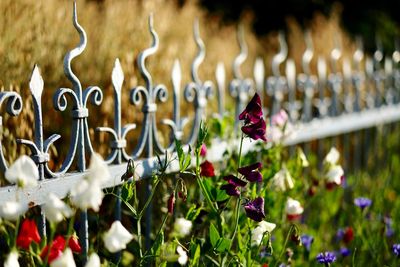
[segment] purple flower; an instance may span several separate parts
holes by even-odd
[[[339,228],[337,232],[336,233],[336,241],[338,242],[342,240],[344,236],[345,232],[346,231],[342,228]]]
[[[367,207],[371,206],[372,202],[370,199],[364,197],[360,197],[355,199],[354,200],[354,204],[362,209],[362,210],[366,208]]]
[[[301,242],[305,247],[307,251],[310,251],[311,245],[313,243],[314,239],[311,235],[304,234],[299,238],[301,238]]]
[[[329,264],[335,261],[336,261],[336,257],[334,253],[332,252],[325,252],[323,253],[319,253],[316,258],[317,262],[323,264]]]
[[[261,182],[262,180],[262,176],[259,170],[262,166],[263,165],[259,162],[256,163],[248,166],[247,166],[239,168],[238,171],[241,174],[249,181],[252,182]]]
[[[242,187],[246,186],[247,182],[240,179],[233,175],[229,175],[222,178],[228,182],[228,184],[222,185],[220,189],[225,190],[228,195],[233,196],[239,196],[240,194],[238,187]]]
[[[390,237],[394,235],[394,230],[392,226],[393,222],[392,220],[389,216],[385,216],[384,218],[384,222],[386,227],[385,231],[385,235],[386,237]]]
[[[400,257],[400,244],[394,244],[392,247],[393,253],[398,257]]]
[[[245,109],[239,116],[239,120],[244,120],[246,125],[247,124],[252,123],[257,123],[262,117],[263,116],[261,104],[261,100],[258,94],[256,92],[255,94],[251,100],[247,105]]]
[[[351,252],[348,248],[344,247],[341,247],[339,251],[341,256],[343,257],[347,257],[348,256],[352,253]]]
[[[261,118],[255,123],[247,124],[241,127],[242,132],[252,139],[255,140],[262,139],[260,140],[267,141],[266,136],[266,124],[263,118]]]
[[[264,200],[262,197],[258,197],[252,201],[247,202],[244,206],[244,208],[248,217],[253,220],[258,222],[263,221],[261,220],[265,218],[264,209]]]

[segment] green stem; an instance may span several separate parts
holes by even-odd
[[[47,254],[45,258],[44,265],[42,266],[47,266],[48,260],[51,250],[53,243],[55,233],[55,229],[53,228],[55,228],[53,223],[50,223],[50,236],[48,244],[48,249]]]
[[[278,266],[278,264],[284,253],[290,236],[293,231],[295,228],[294,224],[293,226],[292,224],[289,230],[285,240],[284,245],[278,258],[274,266]]]
[[[199,176],[198,175],[196,180],[206,200],[206,201],[214,213],[218,214],[218,211],[211,199],[204,185],[201,177]]]
[[[16,244],[18,236],[20,222],[20,218],[18,218],[16,222],[15,231],[14,235],[13,246],[11,247],[16,248]]]
[[[75,218],[73,215],[69,221],[67,232],[66,246],[64,248],[64,252],[67,247],[68,247],[69,241],[71,239],[72,235],[73,227],[75,219]]]
[[[137,220],[137,231],[138,239],[139,255],[141,259],[143,257],[142,246],[142,241],[141,224],[141,217],[138,217]]]
[[[153,190],[152,188],[151,193],[145,204],[140,212],[137,217],[139,221],[142,217],[145,211],[151,202],[155,194],[157,186],[159,185],[160,181],[157,177],[157,180],[155,184]]]

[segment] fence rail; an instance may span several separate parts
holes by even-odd
[[[279,34],[280,52],[272,59],[272,76],[265,77],[264,64],[262,59],[256,59],[254,70],[254,78],[243,77],[240,67],[246,59],[248,52],[242,28],[238,29],[238,42],[241,50],[239,55],[233,60],[233,81],[225,82],[225,70],[223,64],[217,65],[215,83],[209,80],[203,81],[198,74],[198,70],[205,56],[205,45],[200,36],[199,22],[194,22],[194,39],[199,50],[191,66],[192,82],[181,87],[181,71],[178,60],[175,62],[172,73],[173,118],[163,118],[162,123],[169,126],[173,137],[187,145],[195,143],[201,120],[206,120],[206,110],[215,90],[218,110],[212,115],[222,117],[226,115],[226,104],[227,90],[235,102],[235,118],[244,107],[253,93],[258,92],[263,99],[265,113],[270,116],[278,112],[282,107],[287,110],[293,127],[292,134],[285,139],[284,144],[292,145],[372,127],[382,124],[400,121],[400,86],[399,51],[395,51],[391,56],[383,57],[383,51],[377,50],[373,59],[364,56],[360,40],[353,57],[353,69],[349,60],[343,59],[343,68],[338,67],[342,49],[338,45],[331,53],[330,63],[331,74],[327,72],[327,63],[322,57],[318,58],[317,75],[311,73],[309,65],[314,55],[311,36],[307,32],[305,36],[307,48],[304,52],[302,60],[302,72],[297,75],[293,61],[287,58],[287,46],[283,33]],[[58,88],[53,98],[54,108],[59,111],[65,111],[68,105],[72,104],[71,117],[71,133],[69,150],[60,169],[54,171],[47,165],[50,160],[49,149],[61,136],[55,133],[46,139],[43,135],[43,129],[42,96],[44,85],[38,66],[34,68],[29,85],[33,99],[35,125],[34,132],[34,140],[17,139],[18,143],[28,146],[31,151],[31,156],[38,166],[40,177],[39,185],[36,189],[17,190],[14,185],[0,187],[0,203],[14,199],[17,195],[21,201],[35,205],[42,205],[47,192],[54,192],[60,197],[67,197],[70,188],[84,177],[87,166],[86,158],[94,152],[89,134],[89,103],[100,106],[104,95],[99,87],[93,86],[83,89],[78,77],[71,69],[72,61],[84,51],[87,40],[86,33],[78,21],[75,3],[73,13],[73,24],[80,36],[80,41],[77,47],[68,52],[64,59],[64,71],[73,88]],[[124,74],[117,58],[112,74],[112,82],[114,89],[114,127],[96,127],[97,131],[109,133],[112,138],[110,145],[111,153],[105,158],[110,167],[111,177],[104,184],[104,188],[118,186],[121,182],[121,175],[126,171],[126,162],[130,159],[137,161],[137,173],[141,179],[147,177],[158,167],[155,155],[162,155],[165,151],[174,152],[174,142],[165,147],[161,145],[158,135],[156,114],[158,102],[166,102],[169,90],[165,85],[155,83],[145,63],[158,50],[159,40],[153,25],[153,15],[149,17],[149,31],[152,37],[152,45],[138,55],[138,68],[145,82],[144,86],[139,85],[131,90],[129,97],[131,104],[142,107],[143,119],[140,125],[130,124],[122,125],[121,115],[124,110],[121,103]],[[22,110],[22,97],[15,92],[0,92],[0,105],[7,104],[7,113],[17,117]],[[219,161],[221,153],[228,146],[234,144],[235,140],[223,140],[211,148],[211,161]],[[181,94],[182,88],[185,101],[194,107],[194,118],[181,117]],[[129,131],[137,131],[140,136],[133,152],[126,151],[127,135]],[[5,171],[8,166],[1,146],[0,153],[0,170]],[[87,239],[88,232],[85,228],[80,235],[84,251],[88,248]],[[194,121],[188,135],[184,135],[189,119]],[[172,162],[168,172],[177,171],[177,162]],[[280,73],[281,65],[286,62],[285,74]],[[45,235],[45,222],[43,217],[41,233]],[[254,142],[244,145],[250,150]],[[75,161],[78,169],[71,169]],[[4,123],[0,115],[0,127]],[[236,119],[236,130],[239,125]],[[72,102],[67,101],[67,95]]]

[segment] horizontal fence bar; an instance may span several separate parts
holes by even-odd
[[[322,139],[356,131],[384,124],[392,123],[400,120],[400,104],[384,106],[357,113],[344,114],[336,117],[317,118],[309,122],[303,123],[299,123],[293,126],[293,131],[283,142],[286,146],[294,145],[318,139]],[[21,190],[12,185],[4,187],[0,187],[0,203],[13,200],[17,196],[20,202],[31,205],[43,205],[48,193],[52,192],[62,198],[67,196],[71,188],[85,177],[85,172],[77,172],[75,173],[68,173],[61,177],[39,181],[37,188]],[[212,162],[218,162],[222,160],[222,155],[228,147],[237,147],[240,140],[236,139],[228,141],[214,139],[208,153],[209,157],[207,159]],[[158,161],[157,157],[152,157],[147,159],[140,159],[135,161],[135,176],[143,179],[149,177],[157,168]],[[109,165],[110,177],[102,186],[106,188],[114,187],[122,183],[121,176],[126,172],[126,163],[117,165]],[[171,162],[166,173],[173,173],[179,171],[179,164],[176,158],[176,153],[171,153]],[[258,142],[245,138],[243,146],[243,154],[253,149]]]

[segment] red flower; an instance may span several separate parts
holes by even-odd
[[[262,117],[263,116],[261,104],[261,100],[258,94],[256,92],[255,94],[244,110],[239,116],[239,120],[244,120],[246,125],[247,124],[252,123],[257,123]]]
[[[354,233],[352,227],[347,227],[343,236],[343,241],[347,244],[351,242],[354,238]]]
[[[53,240],[49,253],[49,245],[46,245],[42,251],[40,255],[40,257],[44,260],[45,260],[47,255],[48,255],[48,263],[50,263],[56,259],[60,256],[61,256],[65,247],[65,244],[66,242],[63,236],[59,235]]]
[[[206,160],[200,165],[201,169],[201,176],[210,177],[211,177],[215,176],[214,169],[212,163]]]
[[[42,251],[40,255],[40,256],[44,261],[48,253],[48,263],[50,263],[62,255],[63,252],[66,245],[66,241],[64,237],[60,235],[59,235],[53,240],[49,253],[49,245],[46,245]],[[81,253],[81,247],[76,236],[72,236],[69,240],[68,245],[71,250],[76,253]]]
[[[170,196],[168,200],[168,211],[171,215],[173,213],[175,202],[175,196],[174,191]]]
[[[40,234],[39,236],[38,230],[36,224],[34,220],[25,219],[22,223],[20,230],[18,234],[16,243],[18,247],[28,250],[30,245],[32,241],[36,243],[40,243],[41,239]]]

